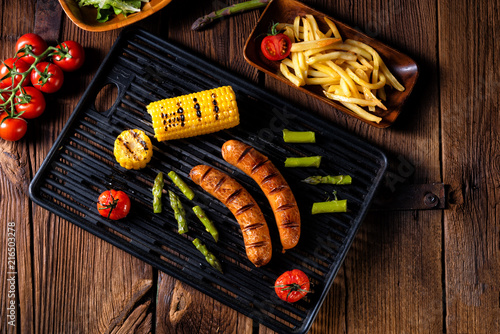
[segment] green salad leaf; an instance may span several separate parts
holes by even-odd
[[[99,22],[106,22],[110,17],[112,15],[124,14],[125,16],[128,14],[139,12],[141,9],[142,2],[149,2],[149,0],[78,0],[78,4],[80,7],[89,5],[93,6],[97,8],[97,15],[96,20]]]

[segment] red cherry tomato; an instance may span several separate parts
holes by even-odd
[[[98,211],[102,216],[112,220],[116,220],[121,219],[127,216],[130,210],[131,203],[129,198],[127,194],[122,191],[110,190],[102,192],[98,199],[97,206]]]
[[[53,93],[57,91],[62,87],[64,79],[64,75],[62,70],[56,65],[51,63],[45,62],[41,62],[36,65],[36,69],[32,70],[31,75],[31,82],[34,87],[46,93]]]
[[[0,137],[5,140],[12,141],[16,141],[22,138],[26,134],[27,130],[27,123],[24,119],[20,118],[7,118],[8,115],[5,111],[0,117]]]
[[[285,58],[290,54],[291,50],[292,43],[289,37],[281,33],[279,33],[276,29],[278,22],[271,27],[271,33],[262,40],[261,46],[261,50],[265,57],[270,60],[274,61],[281,60]]]
[[[6,102],[9,98],[11,95],[11,93],[9,92],[4,92],[0,94],[0,104],[2,104]]]
[[[10,73],[14,75],[14,72],[21,73],[28,71],[30,65],[18,58],[8,58],[1,64],[0,71],[0,78],[2,78]],[[18,74],[14,76],[14,83],[11,76],[4,79],[0,82],[0,88],[14,88],[22,79],[22,74]],[[22,86],[26,86],[29,82],[29,79],[23,80]]]
[[[83,65],[85,58],[85,53],[83,47],[79,43],[69,40],[71,41],[66,41],[57,46],[57,48],[62,50],[62,52],[66,54],[64,55],[57,54],[53,56],[53,60],[54,64],[58,65],[63,71],[74,71],[78,69]]]
[[[33,87],[26,87],[19,90],[16,94],[16,103],[15,108],[18,113],[22,113],[22,117],[26,119],[32,119],[40,116],[44,111],[46,106],[46,102],[44,97],[42,93],[37,89]]]
[[[293,269],[295,270],[288,271],[279,276],[275,283],[275,291],[279,298],[283,300],[288,302],[293,303],[303,298],[310,290],[310,283],[308,278],[305,273],[297,269]]]
[[[16,43],[16,51],[18,51],[26,46],[31,45],[31,51],[37,56],[43,53],[47,48],[47,43],[39,35],[31,33],[27,33],[29,34],[25,34],[18,39]],[[19,59],[21,56],[23,60],[30,65],[34,63],[35,58],[28,54],[24,52],[19,52],[17,55]]]

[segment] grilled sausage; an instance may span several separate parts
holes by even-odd
[[[286,181],[278,170],[268,158],[252,147],[236,140],[229,140],[222,146],[222,155],[225,160],[245,173],[254,179],[261,188],[268,199],[274,213],[279,232],[282,245],[284,250],[292,248],[298,243],[300,236],[300,213],[296,201],[292,192]]]
[[[239,223],[242,233],[248,258],[257,267],[267,264],[270,260],[272,255],[272,247],[268,227],[263,214],[260,208],[248,191],[241,186],[238,182],[223,172],[206,165],[197,165],[190,172],[190,176],[193,181],[228,207]]]

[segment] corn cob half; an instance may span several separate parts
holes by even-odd
[[[152,117],[153,126],[155,134],[155,138],[159,141],[184,138],[211,133],[233,127],[239,124],[239,115],[234,90],[229,86],[226,86],[217,88],[149,103],[147,110]]]
[[[153,153],[153,147],[150,139],[142,130],[134,129],[122,131],[115,141],[114,146],[114,155],[119,164],[126,169],[136,169],[144,168],[151,160]]]

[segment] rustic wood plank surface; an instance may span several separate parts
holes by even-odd
[[[387,153],[390,166],[385,180],[387,186],[439,182],[448,184],[449,202],[445,210],[387,212],[369,212],[311,329],[312,333],[500,333],[500,209],[500,154],[499,143],[500,104],[499,41],[500,1],[477,2],[424,0],[415,2],[368,0],[343,1],[309,0],[304,2],[411,56],[421,66],[418,83],[398,121],[387,130],[376,129],[329,108],[250,67],[242,57],[244,43],[258,19],[261,9],[221,20],[200,32],[190,32],[190,25],[198,16],[239,1],[176,1],[137,25],[174,42],[326,118],[330,121],[381,147]],[[14,143],[0,140],[0,250],[3,259],[0,266],[0,333],[272,333],[268,329],[237,312],[32,203],[29,198],[28,186],[121,29],[102,33],[90,33],[77,28],[64,14],[47,19],[42,8],[55,8],[56,0],[22,1],[0,0],[0,60],[13,56],[15,43],[22,34],[37,31],[52,41],[72,39],[79,41],[86,48],[87,60],[82,70],[66,75],[66,84],[61,91],[48,97],[48,108],[44,115],[31,124],[26,138]],[[10,241],[7,227],[15,228],[16,264],[14,269],[9,268]],[[11,300],[15,300],[15,311],[8,309]],[[110,96],[103,99],[106,106],[113,102]]]
[[[500,72],[493,69],[499,66],[500,44],[494,40],[499,32],[500,5],[498,1],[476,3],[472,6],[466,1],[446,1],[439,5],[439,58],[442,88],[441,92],[443,177],[450,185],[450,209],[444,212],[444,260],[446,327],[450,332],[463,333],[469,332],[492,333],[500,331],[500,280],[500,224],[499,197],[500,139],[499,135],[500,123]],[[467,36],[470,46],[464,49],[460,35]],[[450,10],[457,14],[451,15]]]

